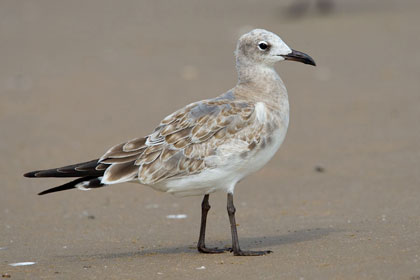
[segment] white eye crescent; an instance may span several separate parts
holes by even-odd
[[[265,41],[262,41],[258,42],[258,47],[261,51],[265,51],[269,49],[270,45]]]

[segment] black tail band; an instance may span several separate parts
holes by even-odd
[[[50,193],[67,190],[71,189],[76,188],[76,185],[83,182],[89,182],[83,187],[90,188],[96,188],[104,186],[99,178],[91,176],[88,176],[80,178],[77,179],[62,185],[40,192],[38,195],[44,195]]]

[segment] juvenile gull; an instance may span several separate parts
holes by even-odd
[[[289,122],[289,104],[286,88],[273,67],[276,62],[286,60],[297,61],[316,66],[314,60],[308,55],[291,49],[274,33],[261,29],[256,29],[240,37],[235,51],[238,82],[234,88],[215,98],[192,103],[164,118],[151,134],[119,144],[111,148],[99,159],[63,167],[26,173],[24,177],[78,177],[74,181],[43,191],[39,195],[75,188],[86,190],[126,182],[137,182],[163,192],[168,192],[178,196],[203,195],[201,225],[197,248],[200,253],[220,253],[229,249],[237,256],[265,255],[271,251],[242,251],[239,246],[236,226],[233,196],[235,185],[247,175],[260,169],[271,159],[284,140]],[[209,209],[209,194],[219,190],[227,191],[227,209],[231,226],[232,242],[232,249],[206,248],[205,243],[206,220]]]

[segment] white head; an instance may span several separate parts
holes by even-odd
[[[242,35],[238,41],[235,53],[238,64],[261,64],[272,67],[276,62],[284,60],[291,60],[298,61],[315,66],[314,60],[309,56],[303,53],[293,50],[283,42],[283,41],[280,37],[273,33],[263,29],[255,29],[243,35]]]

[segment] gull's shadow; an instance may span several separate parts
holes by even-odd
[[[283,245],[303,242],[320,239],[332,233],[342,231],[338,229],[328,228],[317,228],[315,229],[307,229],[291,232],[285,235],[257,237],[244,237],[240,239],[241,248],[246,249],[266,248]],[[80,255],[78,257],[82,257],[106,259],[115,259],[133,257],[167,254],[178,254],[183,253],[194,254],[198,254],[197,250],[193,247],[189,245],[181,245],[180,246],[172,247],[147,249],[139,251],[112,253]],[[230,239],[217,242],[217,246],[222,247],[231,243]],[[208,245],[210,247],[215,245],[210,241]],[[68,257],[76,257],[78,256],[65,256]]]

